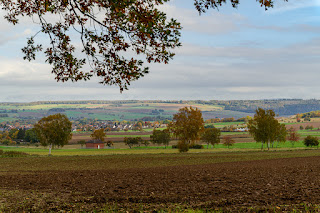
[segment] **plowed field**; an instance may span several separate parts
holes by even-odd
[[[316,204],[320,204],[320,157],[306,157],[302,158],[279,159],[225,163],[147,168],[70,171],[37,171],[20,174],[9,173],[0,175],[1,202],[7,204],[3,211],[47,211],[70,210],[78,212],[85,210],[90,211],[94,209],[106,211],[134,210],[143,210],[150,211],[154,210],[183,208],[194,209],[217,209],[227,211],[257,211],[261,210],[274,211],[282,211],[296,209],[317,208]]]

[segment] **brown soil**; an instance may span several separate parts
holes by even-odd
[[[0,189],[13,190],[22,190],[26,192],[56,193],[57,196],[62,196],[66,203],[84,203],[88,205],[94,203],[95,207],[101,207],[107,203],[116,203],[118,207],[128,209],[143,205],[149,210],[169,207],[178,204],[190,208],[234,210],[241,210],[246,211],[251,207],[262,209],[272,206],[277,207],[283,205],[293,205],[303,203],[320,204],[320,157],[282,159],[212,164],[208,165],[181,166],[152,168],[81,171],[58,171],[36,172],[25,174],[11,174],[1,175]]]

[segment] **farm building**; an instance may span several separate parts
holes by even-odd
[[[89,140],[91,141],[87,141],[86,144],[86,148],[89,149],[104,149],[104,142],[103,142],[99,140]]]

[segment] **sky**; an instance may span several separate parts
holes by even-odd
[[[291,0],[287,2],[276,0],[274,7],[266,11],[254,0],[241,0],[238,9],[233,8],[228,4],[217,10],[212,9],[200,16],[194,7],[193,0],[172,0],[158,8],[167,13],[168,17],[177,19],[181,23],[183,28],[181,37],[182,47],[174,50],[177,56],[168,64],[148,64],[151,73],[132,83],[128,90],[121,94],[118,87],[98,84],[99,79],[93,79],[86,82],[66,83],[56,82],[51,71],[51,66],[45,63],[45,58],[39,57],[33,62],[24,61],[21,49],[26,43],[26,39],[34,34],[38,30],[37,26],[31,24],[32,20],[22,19],[19,25],[13,26],[1,18],[0,24],[0,102],[16,102],[78,100],[230,100],[253,99],[274,99],[283,98],[320,99],[320,0]],[[0,16],[3,17],[4,12],[0,10]],[[45,41],[45,36],[38,38]]]

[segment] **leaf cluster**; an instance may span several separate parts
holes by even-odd
[[[199,13],[205,13],[209,8],[217,9],[228,2],[230,2],[232,6],[232,7],[237,8],[240,3],[240,0],[195,0],[194,4]],[[268,9],[273,7],[274,5],[274,0],[256,0],[260,5],[260,6],[265,8],[265,10],[269,10]],[[287,1],[289,0],[285,0],[283,1]]]

